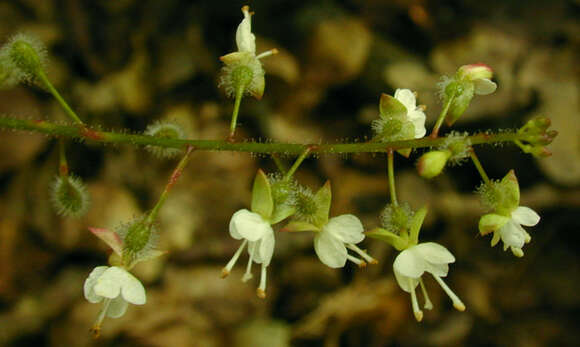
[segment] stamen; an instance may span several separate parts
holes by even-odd
[[[227,277],[230,273],[231,270],[237,261],[241,254],[241,253],[246,245],[248,240],[244,240],[243,242],[233,256],[228,263],[222,270],[221,278],[222,277],[223,278]]]
[[[267,266],[263,264],[261,266],[261,275],[259,287],[258,287],[256,292],[258,297],[262,299],[265,299],[266,295],[266,288]]]
[[[346,255],[347,259],[358,265],[361,268],[366,267],[367,263],[362,260],[348,254]]]
[[[411,278],[409,278],[410,293],[411,295],[413,312],[416,319],[419,323],[421,321],[423,317],[423,313],[419,308],[418,302],[415,290],[414,280]]]
[[[103,321],[108,310],[110,304],[112,300],[107,298],[103,302],[103,304],[94,325],[93,326],[89,331],[93,334],[93,338],[97,339],[100,335],[101,325]]]
[[[465,306],[464,304],[459,298],[445,283],[441,278],[437,276],[433,276],[443,289],[450,298],[452,300],[454,308],[455,308],[460,311],[464,311],[465,310]]]
[[[261,59],[269,56],[274,55],[279,53],[278,49],[274,48],[273,49],[266,51],[256,56],[257,59]]]
[[[431,302],[429,297],[425,286],[421,278],[419,278],[419,283],[425,300],[424,309],[431,310],[433,307],[432,302]]]
[[[346,244],[346,246],[347,248],[352,250],[358,254],[363,258],[370,264],[375,265],[373,264],[378,264],[378,262],[377,260],[373,258],[364,251],[362,250],[357,246],[353,244]]]
[[[252,278],[253,278],[253,275],[251,273],[251,269],[253,261],[253,253],[250,253],[247,265],[246,271],[242,278],[242,282],[246,282]]]

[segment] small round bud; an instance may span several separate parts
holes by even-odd
[[[167,139],[185,139],[185,134],[181,127],[173,123],[161,122],[156,122],[156,123],[149,125],[143,134],[160,138]],[[176,156],[180,154],[183,150],[176,148],[171,148],[156,146],[149,145],[145,147],[149,152],[156,156],[160,158],[171,158]]]
[[[423,177],[429,179],[438,176],[442,171],[446,165],[448,160],[452,154],[450,150],[441,150],[439,151],[433,151],[423,154],[420,158],[417,163],[417,168],[419,175]]]
[[[87,212],[90,204],[90,197],[88,192],[81,180],[78,178],[70,176],[57,176],[52,185],[50,193],[53,206],[57,213],[62,216],[69,217],[81,217]]]
[[[493,70],[488,65],[481,63],[477,63],[473,64],[464,65],[459,68],[457,72],[458,77],[467,79],[472,80],[484,79],[488,79],[492,78],[493,74]]]
[[[44,68],[46,60],[46,50],[41,41],[33,37],[23,34],[17,34],[9,40],[9,42],[3,46],[0,56],[7,57],[11,62],[10,66],[14,69],[13,73],[15,78],[19,81],[33,81]]]

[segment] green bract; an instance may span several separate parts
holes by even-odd
[[[270,220],[271,217],[274,210],[274,205],[270,183],[266,175],[262,170],[258,170],[254,182],[253,186],[252,195],[251,210],[256,213],[260,214],[265,220]]]

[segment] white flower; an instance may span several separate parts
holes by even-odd
[[[331,218],[323,227],[321,231],[315,236],[314,243],[315,251],[322,263],[332,268],[337,268],[344,267],[347,259],[350,260],[360,266],[366,266],[365,261],[348,254],[347,248],[352,250],[361,256],[369,263],[376,263],[376,260],[369,256],[355,245],[363,240],[365,236],[363,233],[364,229],[362,224],[356,216],[349,214]]]
[[[222,70],[219,85],[224,87],[225,91],[228,96],[234,96],[240,86],[240,81],[244,80],[241,86],[248,93],[259,99],[263,96],[265,85],[264,71],[261,64],[260,59],[278,53],[278,49],[271,49],[256,56],[255,36],[251,31],[251,16],[253,13],[249,12],[249,6],[243,6],[242,10],[244,17],[237,29],[236,34],[236,45],[239,50],[225,55],[219,58],[226,64]],[[243,70],[239,69],[241,66]]]
[[[458,74],[461,78],[465,78],[473,82],[474,86],[474,93],[480,95],[487,95],[492,93],[496,90],[497,86],[494,82],[490,80],[493,74],[492,69],[488,65],[480,63],[464,65],[458,69]]]
[[[246,272],[242,279],[244,282],[252,278],[251,271],[251,267],[253,262],[261,265],[261,274],[260,283],[256,294],[263,299],[265,297],[266,281],[266,270],[272,258],[275,244],[274,232],[269,222],[265,220],[257,213],[252,212],[246,209],[242,209],[234,213],[231,219],[229,227],[230,234],[233,238],[238,240],[242,239],[244,240],[234,255],[222,271],[222,277],[226,277],[230,272],[237,261],[247,243],[248,245],[249,258]]]
[[[137,305],[142,305],[146,303],[146,295],[144,287],[139,280],[123,268],[119,267],[97,266],[90,274],[84,284],[84,295],[87,300],[92,303],[98,303],[103,301],[103,305],[93,329],[97,337],[99,332],[101,323],[105,316],[113,318],[121,317],[126,311],[129,303]]]
[[[490,245],[495,246],[501,237],[501,239],[504,245],[504,252],[509,247],[514,255],[521,257],[523,256],[522,248],[525,243],[529,243],[531,240],[531,236],[525,231],[521,225],[528,226],[534,226],[540,222],[540,216],[535,211],[530,208],[524,206],[520,206],[511,212],[511,218],[504,217],[508,221],[495,232]]]
[[[416,320],[421,321],[424,313],[419,309],[415,288],[420,284],[425,300],[424,309],[431,309],[432,305],[421,277],[426,272],[431,273],[435,279],[451,299],[455,308],[461,311],[465,310],[465,306],[455,293],[449,288],[441,278],[446,276],[448,272],[448,264],[454,262],[455,258],[446,248],[439,244],[431,242],[426,243],[421,243],[403,250],[396,258],[393,265],[394,273],[399,286],[405,291],[411,293],[412,306]]]
[[[416,105],[416,99],[414,94],[411,90],[407,89],[397,89],[394,94],[394,98],[401,102],[407,110],[407,116],[408,120],[412,122],[414,126],[415,131],[414,138],[421,138],[425,136],[426,132],[425,124],[426,116],[422,108]]]

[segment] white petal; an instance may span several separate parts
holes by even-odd
[[[122,296],[120,296],[114,299],[113,299],[109,305],[106,315],[111,318],[118,318],[124,315],[126,311],[128,306],[128,302],[124,300]]]
[[[414,137],[415,138],[420,138],[424,137],[426,133],[425,122],[426,118],[423,112],[421,111],[420,111],[413,112],[416,114],[420,112],[424,116],[420,117],[416,117],[410,121],[413,123],[415,132]]]
[[[364,228],[360,220],[355,216],[350,214],[343,215],[331,218],[323,228],[323,232],[325,231],[331,234],[336,238],[343,243],[347,243],[356,244],[360,242],[364,239]]]
[[[119,267],[111,267],[104,272],[99,278],[94,288],[96,294],[106,298],[115,299],[121,294],[124,299],[130,303],[141,305],[146,302],[146,296],[144,287],[138,279],[125,270]]]
[[[342,242],[326,231],[322,231],[315,236],[314,243],[315,251],[322,263],[332,268],[342,268],[346,263],[347,255],[347,251],[345,246]]]
[[[401,252],[395,259],[393,266],[394,271],[405,277],[418,278],[425,272],[426,265],[419,253],[413,252],[412,247]]]
[[[98,278],[108,269],[108,266],[101,266],[94,268],[92,272],[90,273],[88,278],[84,281],[84,295],[87,300],[91,303],[96,303],[101,302],[103,298],[95,293],[94,287],[97,282]]]
[[[524,206],[520,206],[514,210],[511,214],[511,218],[517,223],[526,226],[534,226],[539,223],[540,217],[535,211],[530,208]]]
[[[526,237],[520,225],[516,223],[512,220],[509,220],[499,231],[502,240],[504,244],[504,250],[506,246],[518,248],[522,248],[525,242]]]
[[[428,242],[426,243],[421,243],[408,249],[419,254],[421,258],[430,263],[435,264],[446,264],[455,262],[455,259],[451,252],[450,252],[443,246],[437,243],[433,242]]]
[[[427,261],[426,262],[426,266],[425,271],[430,273],[435,276],[442,277],[443,277],[447,276],[449,269],[449,267],[447,263],[441,264],[442,263],[436,264],[431,263]]]
[[[246,11],[244,14],[244,18],[237,28],[236,35],[236,42],[238,49],[238,51],[243,52],[249,52],[255,54],[255,37],[253,33],[252,35],[251,28],[251,15]]]
[[[259,250],[261,260],[263,265],[267,266],[269,265],[273,255],[275,244],[275,242],[274,233],[272,232],[267,234],[261,239],[260,248],[260,252]]]
[[[497,86],[494,82],[488,79],[482,78],[481,79],[477,79],[473,81],[475,89],[474,92],[479,95],[487,95],[492,93],[496,90]]]
[[[409,281],[410,277],[405,276],[399,272],[395,269],[394,272],[397,282],[401,288],[402,289],[407,292],[410,292],[415,289],[418,284],[419,283],[417,279],[413,278],[412,280],[413,281]],[[412,289],[410,283],[410,282],[414,283],[413,284]]]
[[[394,97],[399,101],[406,107],[408,112],[413,111],[416,109],[416,101],[415,96],[411,90],[407,89],[397,89],[395,92]]]
[[[230,234],[233,238],[238,239],[244,238],[250,241],[256,241],[260,239],[268,232],[273,232],[270,224],[263,220],[263,219],[259,214],[249,211],[245,208],[234,213],[230,222]]]

